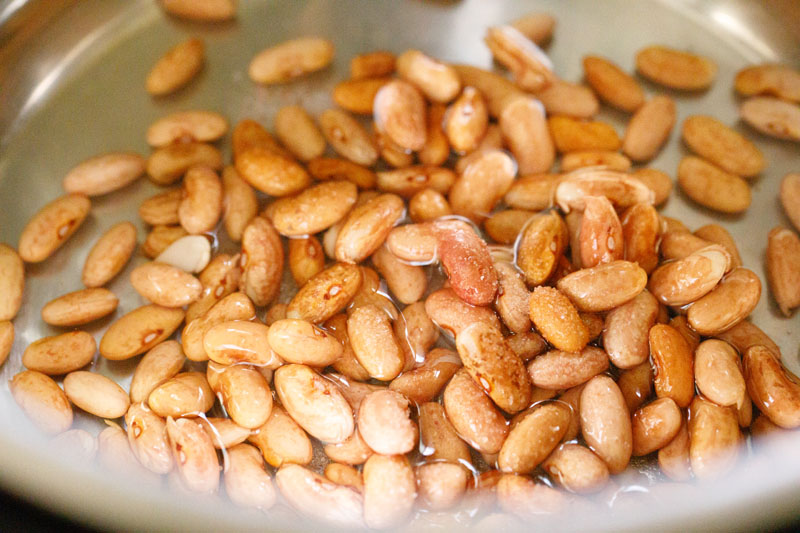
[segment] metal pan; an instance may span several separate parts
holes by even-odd
[[[313,115],[331,105],[328,94],[335,81],[346,75],[349,57],[365,50],[418,48],[444,60],[491,67],[491,57],[481,40],[488,25],[505,22],[530,11],[548,11],[559,19],[555,37],[548,50],[560,77],[577,82],[581,76],[581,57],[588,52],[608,56],[631,72],[635,51],[648,44],[660,43],[708,55],[720,65],[717,81],[711,90],[698,94],[668,93],[678,100],[679,124],[688,114],[709,113],[754,138],[770,165],[753,184],[753,204],[745,216],[724,218],[696,206],[677,190],[662,212],[695,227],[715,221],[724,224],[740,245],[744,263],[766,281],[763,260],[767,232],[775,225],[788,223],[777,202],[777,185],[783,174],[800,169],[799,145],[766,138],[737,123],[737,99],[730,88],[735,71],[750,63],[768,61],[800,66],[800,4],[795,0],[617,0],[525,1],[521,0],[405,1],[374,0],[242,1],[237,21],[214,26],[186,22],[165,16],[152,0],[8,0],[0,4],[0,240],[15,245],[25,222],[41,205],[61,194],[61,177],[79,161],[106,150],[131,150],[148,154],[143,132],[153,120],[176,109],[207,108],[223,112],[233,123],[248,116],[269,125],[279,106],[301,102]],[[30,341],[55,332],[40,321],[38,311],[52,296],[79,288],[82,260],[98,234],[120,220],[139,222],[135,207],[156,189],[144,180],[93,202],[93,213],[82,229],[46,263],[30,266],[23,310],[15,321],[17,336],[10,358],[0,370],[0,486],[46,508],[96,526],[119,530],[194,530],[306,529],[313,526],[289,512],[253,513],[236,510],[220,501],[130,484],[73,463],[59,450],[51,450],[20,414],[8,391],[7,380],[21,368],[21,352]],[[746,461],[730,478],[691,492],[676,490],[659,496],[665,507],[622,507],[598,520],[594,513],[578,514],[555,524],[562,528],[587,530],[733,530],[765,527],[794,516],[800,489],[800,456],[790,453]],[[300,35],[320,35],[334,40],[338,52],[332,68],[285,86],[258,88],[247,78],[246,67],[254,53],[269,45]],[[190,35],[201,35],[207,43],[207,66],[198,79],[174,96],[153,100],[143,90],[145,75],[160,53]],[[786,364],[797,373],[800,318],[782,319],[766,291],[752,318],[781,346]],[[685,150],[675,131],[670,145],[651,165],[673,175]],[[125,285],[125,272],[111,287],[122,301],[117,316],[139,305],[138,297]],[[134,366],[99,360],[95,369],[124,382]],[[606,109],[600,116],[623,131],[626,117]],[[90,330],[98,339],[108,321]],[[643,83],[651,95],[665,90]],[[624,493],[648,489],[627,484]],[[546,521],[524,527],[545,527]]]

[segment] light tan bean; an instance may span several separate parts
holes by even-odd
[[[271,347],[268,341],[268,327],[261,323],[241,320],[234,320],[216,324],[207,330],[203,336],[203,348],[210,359],[223,365],[230,365],[238,363],[246,363],[271,369],[276,368],[282,364],[282,360]]]
[[[417,86],[431,102],[445,103],[455,98],[461,87],[459,76],[453,68],[432,58],[417,50],[406,51],[396,58],[396,67],[398,75]]]
[[[556,514],[564,512],[568,504],[568,497],[562,492],[541,483],[538,483],[527,477],[514,474],[503,474],[497,483],[496,491],[498,503],[503,510],[515,514],[520,518],[529,520],[536,519],[541,519],[542,515]]]
[[[507,193],[504,200],[508,205],[514,208],[535,211],[546,209],[553,204],[554,193],[557,185],[560,182],[561,176],[557,174],[534,174],[536,175],[523,176],[516,180]]]
[[[682,127],[682,133],[683,139],[690,149],[699,155],[727,172],[744,177],[752,177],[758,174],[765,168],[766,164],[763,154],[754,144],[742,135],[713,117],[705,115],[692,115],[685,120]]]
[[[447,216],[452,214],[452,210],[445,196],[441,193],[431,188],[426,188],[414,194],[409,201],[408,213],[411,220],[416,223],[428,222],[441,217]]]
[[[741,406],[750,398],[746,396],[746,386],[737,352],[726,342],[715,339],[710,339],[701,343],[695,351],[694,371],[697,388],[705,397],[721,406]]]
[[[158,486],[161,478],[141,465],[132,451],[125,433],[120,427],[115,424],[111,423],[97,435],[97,457],[99,465],[107,470],[121,475],[128,479],[142,480],[154,487]]]
[[[389,317],[375,305],[369,304],[355,309],[348,319],[347,324],[347,330],[355,356],[371,377],[384,381],[389,381],[395,378],[403,369],[405,362],[405,358],[395,335]]]
[[[166,307],[181,307],[195,301],[201,296],[203,289],[202,283],[192,275],[178,268],[164,263],[153,262],[141,265],[132,271],[130,277],[131,284],[140,295],[154,303]]]
[[[121,222],[111,227],[95,244],[87,256],[82,273],[82,281],[86,287],[91,288],[103,286],[112,279],[122,270],[129,260],[136,246],[137,232],[135,226],[129,222]]]
[[[336,361],[343,354],[343,347],[337,338],[307,321],[300,319],[288,318],[277,321],[270,326],[268,334],[268,342],[271,349],[285,360],[289,362],[317,367],[325,367]]]
[[[251,300],[244,294],[240,292],[234,292],[220,300],[201,316],[195,319],[184,327],[181,337],[184,351],[189,359],[196,361],[201,361],[209,359],[203,345],[203,339],[208,330],[218,324],[234,320],[252,320],[255,316],[255,309]]]
[[[89,212],[92,203],[86,195],[77,193],[71,193],[60,197],[52,201],[40,209],[27,223],[20,236],[17,249],[20,257],[25,261],[31,263],[42,262],[53,254],[82,224]]]
[[[617,367],[625,369],[632,368],[642,363],[648,358],[649,352],[648,336],[650,329],[654,324],[658,313],[658,302],[647,290],[643,290],[632,300],[610,311],[606,316],[603,334],[603,345],[608,354],[609,358]]]
[[[689,439],[689,456],[692,472],[700,480],[717,478],[728,472],[734,467],[740,453],[741,435],[735,409],[728,407],[721,407],[698,396],[691,403],[688,425]]]
[[[197,38],[190,38],[169,49],[155,64],[148,73],[146,78],[145,87],[148,93],[155,96],[160,96],[172,93],[189,83],[200,71],[203,67],[205,56],[203,41]]]
[[[82,331],[73,331],[66,333],[40,339],[28,345],[22,356],[22,363],[26,368],[50,375],[62,375],[79,369],[87,365],[93,358],[97,349],[96,342],[90,334]]]
[[[460,358],[452,350],[437,348],[428,353],[423,364],[411,370],[404,372],[390,383],[390,389],[401,393],[418,404],[430,401],[438,394],[449,380],[462,365]]]
[[[800,110],[797,105],[777,98],[763,97],[751,97],[740,106],[740,117],[749,125],[763,134],[776,138],[800,142]]]
[[[520,174],[532,174],[548,172],[554,163],[555,157],[555,148],[545,118],[545,113],[541,103],[531,97],[519,97],[508,103],[499,118],[499,124],[504,140],[508,145],[517,162]]]
[[[682,422],[682,416],[680,410],[671,398],[659,398],[634,412],[632,418],[633,456],[643,456],[660,449],[670,443],[679,430]]]
[[[687,315],[688,320],[693,329],[699,333],[708,336],[715,335],[730,328],[747,317],[757,305],[761,294],[761,282],[756,274],[746,268],[737,268],[724,277],[714,289],[696,302],[691,306]]]
[[[362,285],[363,275],[360,268],[346,263],[337,263],[316,275],[306,282],[288,304],[287,313],[288,318],[303,319],[313,323],[321,323],[343,310],[353,299],[359,289]]]
[[[218,379],[217,390],[221,398],[222,403],[231,419],[238,425],[250,429],[255,429],[265,424],[271,413],[273,401],[272,394],[267,381],[256,369],[248,365],[232,365],[221,372]]]
[[[313,518],[321,520],[334,525],[346,527],[363,527],[363,500],[361,495],[350,487],[339,485],[330,481],[310,470],[298,465],[289,464],[282,467],[277,471],[275,477],[278,488],[283,496],[293,508]]]
[[[114,322],[103,335],[99,347],[100,354],[104,357],[111,360],[121,360],[130,358],[145,352],[166,339],[174,332],[183,321],[184,317],[184,311],[180,309],[173,309],[152,304],[143,306],[131,311]]]
[[[85,160],[69,171],[62,181],[62,186],[67,193],[77,193],[89,196],[97,196],[106,194],[124,187],[139,178],[145,172],[145,159],[138,154],[118,152],[100,155]]]
[[[152,153],[147,161],[147,173],[151,180],[158,185],[169,185],[177,181],[191,168],[195,166],[206,166],[215,170],[220,170],[223,166],[222,153],[215,147],[201,142],[181,142],[159,148]]]
[[[643,290],[647,282],[647,273],[636,264],[628,261],[613,261],[577,271],[567,275],[558,280],[557,288],[568,296],[578,310],[593,312],[610,310],[631,300]]]
[[[207,167],[197,166],[189,169],[184,178],[183,185],[184,195],[178,209],[178,215],[181,226],[190,234],[197,234],[211,231],[217,224],[222,215],[223,205],[223,190],[221,181],[215,171]]]
[[[304,162],[320,156],[324,153],[326,146],[325,139],[308,113],[302,107],[294,105],[281,108],[275,116],[274,127],[277,137],[281,142],[295,157]]]
[[[710,245],[695,252],[683,259],[665,264],[659,267],[652,273],[648,285],[650,291],[662,304],[678,306],[693,302],[698,300],[707,294],[715,287],[729,267],[730,263],[730,257],[725,249],[718,245]]]
[[[84,371],[75,371],[66,375],[64,379],[64,392],[74,405],[96,416],[108,419],[119,418],[127,412],[130,402],[128,395],[119,385],[107,377],[97,373]]]
[[[393,80],[382,87],[375,96],[374,103],[374,120],[377,130],[387,135],[390,140],[398,145],[401,149],[414,151],[420,149],[424,146],[427,132],[426,123],[426,108],[424,98],[418,89],[409,83],[401,80]]]
[[[589,332],[572,303],[563,293],[552,287],[535,287],[530,297],[529,311],[531,320],[539,332],[557,349],[569,352],[579,352],[585,347],[589,340]]]
[[[241,507],[252,507],[262,510],[266,510],[273,506],[276,500],[276,492],[272,482],[272,476],[264,469],[263,460],[257,449],[249,444],[239,444],[227,450],[227,458],[228,462],[223,477],[226,493],[234,504]]]
[[[797,260],[800,255],[800,239],[792,230],[778,225],[769,232],[766,253],[766,266],[768,283],[773,296],[782,314],[787,317],[791,316],[792,310],[800,304],[800,285],[797,281],[800,277],[800,271]]]
[[[49,434],[56,434],[64,432],[72,425],[73,417],[73,412],[67,397],[55,381],[43,373],[33,370],[26,370],[15,375],[9,382],[9,389],[15,401],[32,422],[40,429]]]
[[[179,342],[170,339],[154,347],[139,361],[133,375],[130,386],[130,400],[135,403],[145,401],[152,390],[177,374],[183,366],[185,358]]]
[[[0,292],[3,296],[0,299],[0,320],[10,320],[14,318],[18,312],[21,306],[25,283],[25,277],[24,264],[22,260],[14,249],[4,244],[0,243]]]
[[[529,314],[529,310],[531,294],[527,289],[524,282],[524,276],[509,263],[504,261],[494,261],[494,267],[498,277],[499,288],[495,303],[495,307],[503,322],[513,333],[520,333],[529,331],[531,327],[531,320]]]
[[[316,37],[306,37],[286,41],[263,50],[256,55],[249,64],[248,73],[250,77],[254,82],[266,85],[286,82],[298,77],[323,69],[331,63],[334,55],[334,46],[331,41]]]
[[[140,464],[152,472],[158,474],[167,474],[175,467],[166,432],[166,424],[164,420],[153,412],[143,403],[132,403],[125,415],[125,423],[127,427],[127,435],[131,450]]]
[[[714,81],[717,71],[717,65],[709,59],[702,56],[662,46],[647,46],[638,52],[635,59],[637,72],[653,82],[675,89],[684,90],[700,90],[707,89]]]
[[[332,99],[338,106],[352,113],[367,115],[373,115],[373,105],[375,96],[382,86],[389,82],[392,78],[382,77],[376,78],[350,79],[337,83],[332,92]]]
[[[639,108],[631,119],[627,127],[623,141],[622,149],[633,161],[644,162],[653,159],[668,139],[676,120],[676,107],[674,102],[670,97],[661,95],[653,98]]]
[[[220,114],[212,111],[191,110],[173,113],[161,118],[150,125],[147,131],[146,138],[149,145],[153,147],[163,147],[180,140],[189,140],[199,142],[212,142],[218,140],[227,132],[228,126],[227,120]]]
[[[546,459],[563,438],[569,426],[571,410],[566,404],[555,402],[536,407],[522,415],[517,424],[513,426],[500,451],[497,461],[498,467],[501,471],[525,474],[532,472],[540,463]]]
[[[690,439],[686,417],[683,415],[680,427],[674,438],[666,445],[659,449],[657,456],[659,466],[664,474],[670,479],[674,481],[689,481],[692,477],[689,452],[690,448]]]
[[[234,18],[236,14],[236,2],[233,0],[206,0],[199,2],[188,0],[163,0],[162,5],[163,9],[172,15],[182,18],[204,22],[216,22],[228,20]]]
[[[183,372],[174,376],[152,390],[148,397],[147,402],[149,406],[155,413],[164,418],[170,417],[197,416],[206,412],[214,405],[215,396],[204,374],[199,372]]]
[[[284,255],[283,246],[279,235],[271,223],[263,218],[256,216],[245,229],[242,239],[242,252],[241,261],[243,272],[240,281],[240,287],[250,298],[255,305],[263,306],[271,302],[278,294],[283,273]]]
[[[536,387],[552,390],[566,389],[582,384],[608,369],[608,356],[602,349],[592,346],[588,346],[579,352],[570,352],[555,350],[550,351],[535,358],[529,363],[527,368],[532,382]]]
[[[260,191],[272,196],[287,196],[299,192],[308,186],[311,178],[303,167],[289,158],[279,155],[267,148],[255,147],[246,151],[236,158],[235,167],[240,176],[250,185]]]
[[[112,292],[102,288],[90,288],[69,293],[48,302],[42,309],[41,314],[42,318],[46,323],[57,326],[75,326],[88,323],[114,312],[118,304],[118,299]]]
[[[442,126],[450,147],[458,153],[467,153],[476,149],[479,145],[486,132],[488,124],[488,109],[480,91],[470,86],[466,86],[460,95],[448,108],[443,120]]]
[[[163,192],[150,197],[143,201],[139,206],[138,213],[142,220],[151,225],[167,225],[178,224],[179,220],[178,215],[178,208],[181,202],[183,193],[180,187],[173,187]]]
[[[467,471],[459,465],[447,463],[426,463],[415,468],[415,474],[417,486],[419,504],[425,508],[432,510],[442,510],[451,508],[459,502],[466,491],[467,479]]]
[[[357,189],[355,185],[347,181],[334,180],[321,183],[306,190],[294,197],[280,199],[270,205],[272,210],[271,220],[280,234],[291,237],[319,233],[344,218],[356,201],[357,195]]]
[[[495,58],[512,72],[516,84],[526,90],[535,92],[548,86],[555,77],[552,71],[552,64],[549,59],[534,42],[530,40],[513,26],[500,26],[490,27],[484,40]]]
[[[692,156],[685,156],[678,167],[678,182],[684,192],[694,201],[707,208],[724,213],[735,214],[744,212],[749,208],[751,201],[751,192],[748,184],[740,177],[720,169],[700,158]]]
[[[392,194],[383,194],[352,210],[339,231],[335,246],[335,254],[338,261],[354,263],[361,261],[376,251],[386,239],[393,226],[400,220],[404,212],[404,204],[401,198]]]
[[[636,80],[618,66],[606,58],[591,55],[583,57],[583,66],[586,79],[589,84],[603,101],[614,107],[627,112],[633,112],[640,108],[645,102],[645,93]]]
[[[725,332],[716,335],[717,338],[725,341],[732,345],[742,356],[751,346],[760,345],[764,347],[772,353],[779,362],[782,357],[780,349],[768,335],[751,322],[744,320]]]
[[[449,191],[448,200],[455,214],[464,216],[478,222],[483,221],[510,188],[516,174],[516,166],[514,160],[504,151],[494,149],[480,152],[464,170]]]
[[[414,472],[406,458],[402,456],[386,456],[375,454],[368,459],[364,466],[363,472],[364,484],[364,520],[368,527],[377,528],[388,528],[399,524],[410,513],[417,495]]]
[[[461,437],[479,451],[491,454],[498,453],[508,433],[509,429],[505,419],[490,399],[468,373],[463,369],[456,373],[445,388],[443,396],[443,403],[447,417]]]
[[[374,165],[378,158],[378,149],[375,142],[363,126],[346,112],[336,109],[330,109],[323,112],[319,117],[319,123],[323,134],[328,142],[338,154],[355,164],[367,167]]]
[[[176,420],[168,418],[166,422],[166,429],[177,471],[186,488],[194,492],[208,493],[217,491],[219,483],[219,472],[220,468],[215,449],[209,436],[197,422],[183,418]]]
[[[391,390],[380,390],[367,395],[359,405],[357,421],[360,434],[369,447],[377,453],[386,455],[405,454],[412,450],[417,443],[418,433],[417,424],[410,419],[409,400],[399,393]]]
[[[437,290],[429,295],[425,302],[426,313],[437,326],[454,336],[470,325],[476,322],[483,322],[500,329],[500,321],[492,310],[486,307],[470,305],[459,298],[451,288]]]
[[[629,412],[624,399],[618,387],[611,378],[604,376],[596,376],[585,385],[581,394],[580,403],[580,410],[582,434],[586,442],[590,447],[608,466],[611,473],[619,473],[626,467],[630,459],[632,451],[632,432]]]
[[[560,79],[554,79],[550,86],[536,93],[536,97],[543,105],[549,115],[564,115],[576,118],[590,119],[598,113],[600,105],[592,89],[583,85],[571,83]]]
[[[672,398],[679,407],[688,407],[695,393],[694,386],[693,354],[687,342],[679,332],[670,326],[662,324],[657,324],[651,328],[649,333],[650,351],[655,370],[655,388],[658,398]]]
[[[409,265],[398,258],[383,244],[372,256],[372,262],[383,277],[393,295],[402,303],[411,304],[421,299],[427,288],[427,276],[422,266]]]
[[[557,483],[568,491],[580,494],[586,494],[598,492],[608,483],[609,475],[608,468],[604,462],[590,450],[578,444],[566,443],[558,447],[544,462],[542,466],[546,472],[552,476]]]
[[[303,465],[310,463],[313,457],[312,444],[306,433],[286,412],[281,406],[274,404],[267,422],[251,434],[247,439],[259,448],[265,460],[274,467],[278,468],[285,464],[292,463]]]
[[[780,362],[768,348],[763,346],[752,346],[745,351],[743,355],[744,374],[747,385],[747,390],[755,405],[775,424],[784,428],[793,428],[800,427],[800,386],[797,382],[797,378],[782,366]]]
[[[341,443],[353,433],[354,425],[352,410],[336,385],[318,374],[309,367],[302,365],[288,364],[275,371],[274,378],[275,389],[282,404],[293,419],[311,435],[327,443]]]

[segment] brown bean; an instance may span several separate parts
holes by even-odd
[[[650,329],[649,335],[651,355],[655,369],[655,388],[658,398],[672,398],[679,407],[688,407],[694,396],[694,382],[693,355],[688,344],[677,330],[667,325],[657,324]]]
[[[59,197],[47,204],[31,217],[22,231],[17,249],[20,258],[29,263],[35,263],[42,262],[53,254],[81,225],[89,213],[91,203],[88,197],[83,194],[73,193]]]
[[[592,378],[608,369],[608,356],[601,348],[589,346],[578,352],[569,352],[553,350],[534,358],[528,365],[528,370],[532,383],[537,387],[553,390],[565,389],[584,383]]]
[[[312,444],[307,434],[287,413],[281,406],[274,404],[267,422],[252,433],[247,439],[259,448],[265,460],[274,467],[278,468],[285,464],[292,463],[303,465],[309,464],[313,456]]]
[[[405,517],[411,512],[416,496],[416,484],[414,472],[405,456],[387,456],[375,454],[370,457],[365,464],[363,469],[364,487],[364,520],[367,526],[373,528],[387,528],[400,524]]]
[[[167,417],[198,416],[208,411],[214,404],[215,396],[204,374],[199,372],[184,372],[176,375],[155,388],[148,396],[147,402],[150,408],[160,416]]]
[[[691,402],[688,425],[689,437],[689,455],[692,471],[698,479],[710,479],[717,478],[728,472],[734,467],[739,455],[741,435],[735,410],[730,407],[721,407],[698,396]]]
[[[249,77],[257,83],[267,85],[286,82],[294,78],[320,70],[328,66],[332,61],[334,54],[334,44],[328,40],[317,37],[305,37],[286,41],[260,51],[251,61],[248,68]]]
[[[466,369],[475,381],[502,410],[511,413],[515,413],[527,407],[530,397],[530,379],[521,360],[511,349],[503,338],[500,331],[488,323],[474,323],[456,334],[456,347]]]
[[[686,417],[683,415],[680,427],[675,437],[666,445],[659,450],[657,455],[659,466],[664,474],[670,479],[674,481],[689,481],[692,477],[689,452],[690,448],[690,439]]]
[[[747,391],[755,404],[774,424],[786,428],[793,428],[800,427],[800,386],[796,377],[783,367],[780,362],[768,348],[763,346],[753,346],[744,351],[743,358],[744,375],[747,385]]]
[[[28,345],[22,355],[22,363],[26,368],[50,375],[62,375],[79,369],[85,366],[94,358],[97,348],[94,338],[88,333],[81,331],[73,331],[66,333],[40,339]]]
[[[650,329],[654,324],[658,313],[658,302],[647,290],[643,290],[634,299],[611,310],[606,316],[603,334],[603,345],[608,354],[609,358],[617,367],[625,369],[632,368],[644,362],[649,356],[648,336]]]
[[[185,313],[180,309],[173,309],[152,304],[143,306],[133,310],[121,317],[108,328],[102,337],[99,347],[100,354],[104,357],[111,360],[124,360],[145,352],[166,339],[174,332],[183,321]]]
[[[377,453],[386,455],[405,454],[412,450],[417,443],[418,433],[417,425],[410,418],[409,400],[401,394],[392,390],[380,390],[367,395],[361,403],[358,410],[357,421],[360,434],[369,447]]]
[[[522,417],[509,433],[500,451],[497,462],[500,471],[524,474],[532,472],[540,463],[546,459],[559,443],[564,436],[569,425],[571,409],[566,405],[555,402],[536,407]]]
[[[130,384],[130,398],[133,403],[143,402],[155,388],[176,375],[181,369],[185,361],[185,357],[179,343],[173,340],[168,340],[157,345],[144,355],[137,365]]]
[[[647,282],[647,273],[636,264],[628,261],[615,261],[610,263],[604,263],[591,268],[582,269],[567,275],[558,280],[557,285],[558,289],[567,295],[573,303],[579,310],[593,312],[610,310],[631,300],[643,290]]]
[[[619,388],[613,380],[606,376],[596,376],[585,385],[581,394],[580,405],[581,424],[583,437],[592,450],[607,464],[611,473],[621,472],[627,465],[630,459],[632,451],[632,432],[629,412]]]
[[[0,243],[0,292],[3,296],[0,300],[0,320],[12,320],[17,314],[21,306],[25,283],[24,263],[15,250],[9,246]]]
[[[470,325],[476,322],[482,322],[490,324],[499,329],[500,322],[495,313],[490,308],[470,305],[459,298],[452,289],[446,288],[431,293],[425,301],[425,309],[427,314],[437,326],[454,336]]]
[[[710,60],[702,56],[662,46],[653,45],[643,48],[636,55],[636,69],[643,76],[654,82],[670,88],[682,90],[702,90],[708,88],[713,82],[717,72],[717,65]]]
[[[217,391],[228,415],[238,425],[250,429],[255,429],[263,425],[269,417],[272,409],[273,400],[271,391],[265,378],[254,368],[248,365],[232,365],[221,372],[218,379]]]
[[[85,371],[73,371],[66,375],[63,382],[65,393],[72,403],[81,409],[96,416],[107,419],[119,418],[126,413],[130,405],[128,394],[114,381],[101,374]]]
[[[9,389],[15,401],[32,422],[40,429],[49,434],[56,434],[64,432],[72,425],[73,417],[73,412],[67,397],[55,381],[43,373],[33,370],[25,370],[15,375],[9,382]]]
[[[289,364],[281,367],[275,372],[274,379],[275,389],[282,404],[293,419],[311,435],[325,442],[332,443],[341,443],[355,431],[352,410],[337,386],[327,380],[305,365]]]
[[[747,317],[756,306],[760,298],[761,290],[761,283],[756,274],[746,268],[737,268],[724,277],[713,290],[695,302],[690,308],[687,315],[688,320],[693,329],[699,333],[708,336],[715,335],[730,328]]]
[[[693,115],[684,120],[682,128],[683,139],[690,149],[700,156],[726,171],[744,177],[752,177],[759,174],[766,165],[764,157],[760,150],[750,141],[742,135],[713,117],[705,115]]]
[[[284,255],[283,246],[279,235],[272,224],[264,218],[255,217],[245,229],[242,238],[242,248],[241,263],[243,270],[239,286],[256,305],[263,306],[271,302],[278,294],[283,274]]]
[[[371,377],[384,381],[391,381],[403,370],[405,359],[392,328],[389,317],[375,305],[369,304],[355,310],[349,317],[347,323],[347,328],[353,350],[358,361],[367,371]]]
[[[648,161],[654,158],[668,139],[676,120],[676,108],[675,103],[670,97],[661,95],[653,98],[639,108],[633,116],[628,124],[623,141],[622,149],[633,161],[640,162]]]
[[[337,338],[307,321],[300,319],[288,318],[274,322],[269,328],[268,335],[268,346],[282,358],[288,362],[307,365],[315,367],[324,367],[336,361],[343,354],[343,347]]]
[[[645,94],[639,84],[634,78],[608,59],[592,55],[583,57],[583,67],[586,80],[603,101],[623,111],[633,112],[640,108],[645,102]]]
[[[560,485],[569,491],[581,494],[595,493],[602,489],[608,482],[609,474],[608,468],[604,462],[590,450],[578,444],[566,443],[558,447],[543,463],[543,468]]]
[[[659,398],[634,412],[632,418],[633,456],[643,456],[660,449],[668,444],[675,436],[679,430],[682,422],[682,416],[680,410],[671,398]]]
[[[648,285],[650,291],[662,304],[678,306],[696,301],[710,292],[717,284],[728,269],[730,262],[730,258],[726,250],[718,245],[710,245],[695,252],[683,259],[664,264],[656,269],[651,275]]]
[[[467,85],[463,90],[460,95],[448,108],[443,120],[442,127],[451,148],[458,153],[467,153],[476,149],[485,135],[488,124],[488,110],[484,99],[479,90]]]
[[[480,387],[464,369],[456,373],[445,388],[443,398],[444,407],[448,418],[461,437],[479,451],[491,454],[499,452],[508,433],[509,429],[505,419],[489,398]]]

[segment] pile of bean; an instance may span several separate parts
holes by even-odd
[[[747,318],[762,296],[759,276],[743,266],[736,244],[722,225],[709,224],[693,231],[655,209],[671,195],[672,178],[658,170],[641,166],[657,156],[676,123],[676,102],[667,95],[646,96],[637,79],[604,57],[584,57],[585,86],[558,79],[544,51],[556,23],[549,15],[533,14],[507,25],[488,28],[485,43],[510,76],[467,65],[447,65],[417,50],[366,53],[351,59],[350,78],[336,85],[332,97],[337,106],[314,118],[298,105],[281,109],[274,122],[275,138],[254,120],[239,120],[232,133],[233,164],[226,166],[217,143],[228,133],[228,120],[217,112],[193,110],[164,116],[145,132],[152,154],[109,153],[81,162],[62,181],[66,194],[43,207],[25,227],[16,249],[0,244],[0,362],[9,355],[25,282],[25,264],[45,261],[82,225],[94,198],[118,190],[144,175],[164,190],[139,205],[139,217],[152,227],[140,249],[151,260],[130,270],[130,284],[147,303],[114,320],[99,342],[78,327],[114,313],[119,299],[103,286],[124,270],[139,245],[136,227],[128,221],[109,228],[84,260],[83,289],[57,297],[40,311],[44,322],[67,330],[27,345],[9,390],[31,421],[61,444],[117,473],[169,479],[192,492],[224,492],[234,504],[268,510],[279,501],[315,518],[376,528],[396,527],[418,511],[447,511],[466,501],[483,510],[499,507],[522,517],[610,500],[633,457],[649,457],[665,479],[685,483],[725,476],[745,452],[746,439],[800,426],[800,385],[782,365],[780,349]],[[721,213],[742,213],[750,206],[750,180],[767,165],[755,143],[711,116],[690,116],[682,125],[682,138],[691,151],[676,170],[679,185],[691,200]],[[800,72],[775,64],[742,69],[735,81],[744,122],[769,135],[800,141]],[[330,65],[335,46],[322,38],[301,38],[264,50],[248,66],[255,83],[282,83]],[[657,84],[684,91],[705,90],[718,72],[712,59],[653,45],[636,54],[637,73]],[[771,291],[786,316],[800,304],[800,240],[790,228],[775,228],[769,235],[766,256]],[[155,96],[180,90],[204,67],[204,43],[195,37],[171,49],[152,69],[145,86]],[[231,0],[163,1],[171,14],[207,21],[235,16]],[[97,354],[115,362],[140,356],[128,391],[91,368]],[[780,199],[791,221],[800,228],[800,174],[789,174],[781,184]],[[608,123],[593,119],[602,103],[632,115],[622,139]],[[99,436],[72,427],[74,407],[109,422]],[[218,253],[210,236],[220,230],[241,247],[237,254]],[[295,289],[282,291],[286,264]]]

